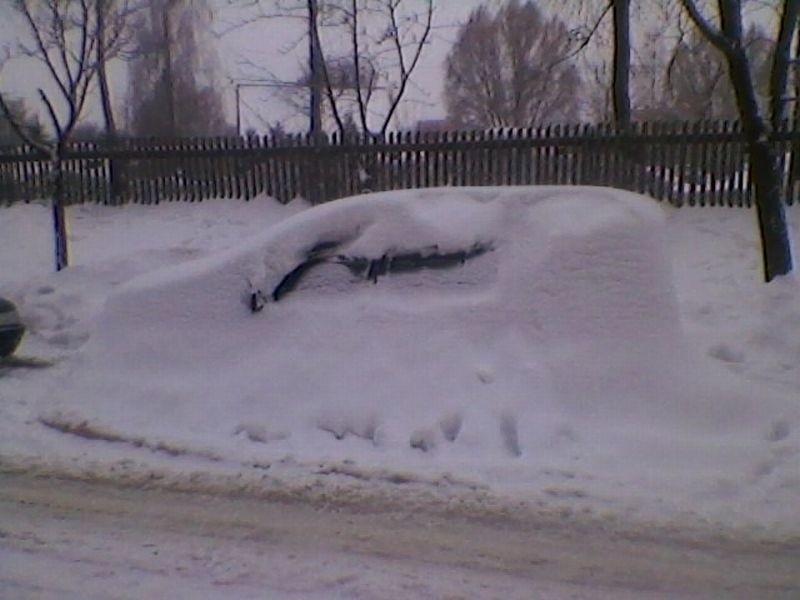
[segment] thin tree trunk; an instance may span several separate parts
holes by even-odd
[[[612,0],[613,10],[614,43],[612,83],[612,94],[615,124],[618,132],[627,132],[631,126],[630,81],[631,55],[630,32],[630,0]],[[641,159],[632,145],[627,142],[619,145],[620,158],[635,163]],[[632,169],[623,169],[616,184],[621,188],[633,190]]]
[[[54,229],[55,263],[56,271],[61,271],[69,265],[65,210],[64,206],[65,196],[64,176],[62,156],[63,150],[60,145],[54,150],[51,162],[53,182],[52,189],[52,210]]]
[[[794,62],[790,68],[793,68],[795,73],[792,91],[792,101],[793,109],[791,112],[792,128],[796,129],[800,123],[800,64]],[[792,197],[800,182],[800,147],[796,143],[792,145],[789,173],[790,173],[788,194]],[[796,60],[800,58],[800,35],[796,37],[794,59]]]
[[[97,61],[97,73],[106,137],[110,139],[116,136],[116,126],[111,103],[110,94],[107,78],[106,63],[106,41],[105,22],[106,14],[110,5],[108,0],[96,0],[97,28],[96,53]]]
[[[98,59],[99,63],[97,72],[101,101],[106,137],[112,139],[116,137],[117,129],[112,109],[104,59]]]
[[[107,77],[106,48],[107,35],[105,30],[107,13],[110,7],[110,0],[96,0],[95,6],[97,17],[97,38],[96,43],[97,73],[101,104],[104,121],[105,141],[113,147],[117,137],[117,129],[113,111]],[[124,168],[120,162],[112,159],[109,163],[109,170],[110,200],[112,204],[122,204]]]
[[[629,89],[630,71],[630,55],[631,51],[630,38],[630,0],[613,0],[614,46],[613,69],[613,103],[615,119],[618,128],[622,130],[627,129],[631,123],[631,110]]]
[[[322,70],[317,21],[318,17],[317,0],[308,0],[309,42],[310,93],[310,118],[309,133],[315,137],[322,132],[322,106],[323,80],[324,76]]]
[[[784,10],[781,18],[778,38],[775,49],[775,53],[770,78],[770,110],[773,129],[777,129],[788,116],[788,102],[786,98],[791,55],[791,45],[800,12],[800,2],[792,0],[785,3]]]
[[[768,283],[777,276],[788,274],[792,269],[792,260],[788,229],[786,221],[778,158],[767,141],[757,140],[748,144],[751,166],[750,172],[755,188],[758,223],[762,241],[762,257],[765,279]]]

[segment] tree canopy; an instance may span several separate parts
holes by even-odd
[[[574,121],[578,118],[579,106],[578,95],[581,79],[576,68],[567,58],[570,40],[566,25],[557,17],[546,18],[535,4],[529,1],[512,0],[495,12],[483,5],[472,12],[467,22],[460,27],[456,41],[446,60],[445,99],[449,121],[456,126],[474,127],[533,126],[548,123]]]

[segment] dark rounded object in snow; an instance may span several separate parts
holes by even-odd
[[[21,322],[18,313],[14,304],[0,296],[0,359],[9,356],[15,351],[21,340],[25,331],[25,327]]]

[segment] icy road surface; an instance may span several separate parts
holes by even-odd
[[[429,598],[446,599],[487,598],[518,599],[793,598],[800,598],[800,546],[747,539],[613,527],[592,527],[575,517],[564,521],[534,520],[507,514],[462,515],[420,510],[367,510],[302,502],[281,502],[238,496],[191,494],[158,489],[124,488],[105,483],[41,478],[9,473],[0,475],[0,595],[5,599],[165,598],[360,599]]]

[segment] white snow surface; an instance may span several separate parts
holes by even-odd
[[[73,267],[51,274],[50,216],[46,206],[20,204],[0,209],[0,294],[15,302],[29,330],[18,354],[53,359],[54,367],[0,371],[0,458],[15,465],[55,463],[102,471],[159,469],[159,477],[179,477],[182,471],[226,473],[275,465],[271,473],[288,482],[321,473],[350,473],[360,484],[391,485],[391,481],[464,482],[499,496],[593,513],[800,533],[800,291],[793,277],[762,284],[754,213],[743,209],[671,209],[643,196],[606,188],[515,187],[507,188],[446,188],[365,195],[310,208],[300,199],[284,207],[270,199],[117,207],[79,206],[68,209]],[[374,283],[350,272],[339,258],[445,253],[471,249],[477,244],[490,250],[452,268],[385,274]],[[254,314],[247,306],[251,289],[269,293],[322,242],[337,243],[294,289]]]

